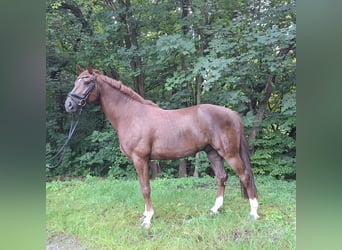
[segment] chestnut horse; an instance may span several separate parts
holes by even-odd
[[[224,168],[225,159],[239,177],[245,198],[249,198],[251,218],[255,219],[259,218],[257,211],[258,207],[257,192],[251,168],[248,144],[245,137],[243,125],[238,113],[225,107],[205,104],[174,110],[164,110],[152,102],[144,99],[130,88],[117,81],[106,76],[88,66],[84,71],[78,66],[79,75],[72,90],[65,101],[66,112],[76,112],[87,103],[99,102],[105,114],[118,134],[121,150],[134,164],[139,180],[145,204],[145,210],[142,217],[142,227],[147,228],[151,227],[151,219],[154,213],[150,197],[149,166],[149,160],[171,160],[186,157],[205,150],[217,179],[218,187],[216,198],[214,205],[210,210],[211,214],[216,214],[223,204],[224,191],[228,176]]]

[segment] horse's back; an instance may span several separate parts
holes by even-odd
[[[200,120],[202,120],[206,121],[211,124],[215,124],[221,126],[239,126],[241,119],[238,113],[235,111],[225,107],[211,104],[201,104],[196,106],[198,106],[198,115]]]
[[[151,116],[153,122],[153,126],[151,122],[154,131],[160,130],[160,133],[164,133],[162,127],[172,131],[168,132],[176,131],[177,133],[181,130],[183,135],[187,130],[190,134],[190,131],[199,131],[204,134],[206,134],[210,131],[214,129],[215,130],[221,129],[229,127],[239,127],[241,122],[240,117],[238,113],[228,108],[221,106],[210,104],[200,104],[185,108],[172,110],[152,109]],[[176,137],[176,134],[171,135]]]

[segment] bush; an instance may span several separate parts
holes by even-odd
[[[253,166],[253,172],[256,174],[266,175],[270,175],[278,178],[295,179],[296,174],[296,170],[295,166],[296,162],[296,148],[295,139],[282,132],[278,130],[274,131],[268,131],[265,128],[260,134],[259,139],[256,140],[254,144],[255,148],[255,152],[251,158],[251,162]]]

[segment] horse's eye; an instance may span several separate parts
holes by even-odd
[[[83,83],[86,85],[89,85],[90,81],[88,80],[89,78],[89,76],[86,76],[82,78],[84,81]]]
[[[84,84],[88,85],[90,83],[85,81],[86,79],[84,78],[89,78],[89,76],[84,76],[79,78],[79,83],[82,83],[82,80]]]

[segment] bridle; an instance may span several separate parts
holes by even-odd
[[[69,92],[68,95],[81,109],[86,105],[86,102],[88,98],[94,89],[96,85],[96,75],[97,74],[93,73],[94,79],[93,77],[93,81],[89,83],[89,87],[86,92],[82,97],[76,94]],[[98,89],[96,88],[97,98],[98,96]],[[75,97],[78,101],[78,102],[74,99]]]
[[[48,165],[50,164],[46,164],[46,168],[52,169],[56,168],[60,166],[64,158],[64,156],[66,152],[67,146],[78,124],[79,118],[83,108],[86,104],[86,102],[88,98],[94,89],[96,87],[96,91],[97,99],[99,95],[98,89],[96,86],[96,74],[95,73],[93,74],[94,78],[93,81],[89,83],[90,86],[82,97],[76,94],[69,92],[68,95],[78,106],[78,111],[77,118],[75,118],[75,113],[72,113],[72,119],[70,124],[70,128],[68,134],[68,136],[65,142],[59,150],[54,156],[46,160],[50,161],[54,159],[58,159],[56,164],[52,166]],[[78,102],[74,99],[75,97],[78,101]]]

